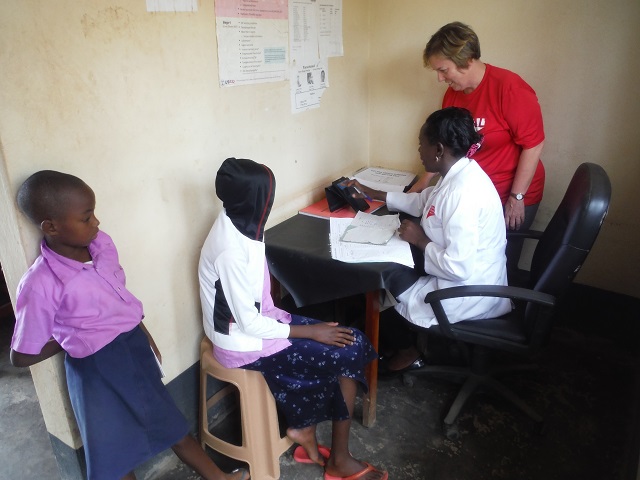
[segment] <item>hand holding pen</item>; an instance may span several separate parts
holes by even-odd
[[[353,187],[361,196],[367,200],[371,201],[373,200],[386,201],[386,192],[384,192],[372,189],[361,184],[361,183],[354,179],[349,181],[346,185]]]
[[[369,195],[362,191],[356,186],[354,186],[355,190],[360,194],[367,200],[372,201],[372,199]]]

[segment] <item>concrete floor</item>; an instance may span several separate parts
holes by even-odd
[[[452,480],[517,479],[546,480],[579,478],[583,480],[636,480],[640,426],[638,415],[640,376],[637,346],[640,337],[637,326],[618,334],[616,339],[601,333],[599,328],[575,328],[574,324],[557,327],[550,344],[537,360],[540,368],[537,372],[507,377],[503,380],[544,415],[546,427],[544,434],[539,434],[529,419],[505,401],[487,394],[474,395],[463,411],[458,423],[462,435],[459,441],[446,440],[441,429],[441,419],[457,391],[457,385],[444,378],[419,378],[413,388],[405,386],[400,378],[381,378],[379,382],[377,424],[368,430],[360,424],[361,406],[358,402],[352,429],[350,448],[354,455],[389,471],[391,480],[425,479]],[[59,476],[28,370],[17,370],[7,364],[10,329],[4,321],[0,325],[0,449],[0,480],[46,479],[57,480]],[[158,459],[154,468],[138,478],[149,480],[197,480],[197,476],[179,463],[174,454],[170,453]],[[321,480],[323,471],[320,467],[294,463],[290,451],[280,457],[281,478],[285,480]],[[321,443],[330,444],[330,423],[319,425],[318,434]],[[635,298],[627,309],[637,322],[640,302]],[[223,468],[231,469],[237,463],[211,453]]]
[[[16,369],[9,364],[9,344],[13,328],[11,318],[3,315],[0,319],[0,430],[2,437],[0,444],[0,480],[45,479],[58,480],[58,467],[54,457],[29,369]]]

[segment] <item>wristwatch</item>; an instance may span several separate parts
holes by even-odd
[[[512,197],[519,201],[520,201],[524,199],[524,194],[522,193],[515,193],[511,192],[510,195]]]

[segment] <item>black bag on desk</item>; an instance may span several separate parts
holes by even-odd
[[[325,192],[329,209],[332,213],[347,204],[351,206],[356,211],[364,211],[370,208],[370,206],[362,197],[353,197],[352,194],[358,194],[357,190],[353,187],[347,187],[345,183],[350,180],[344,176],[332,182],[331,186],[325,188]]]

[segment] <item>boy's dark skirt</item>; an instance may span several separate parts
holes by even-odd
[[[138,327],[120,335],[109,344],[94,354],[80,359],[66,356],[65,363],[69,393],[84,445],[89,480],[108,480],[119,479],[143,462],[175,444],[188,433],[188,424],[161,381],[159,369],[145,333]]]

